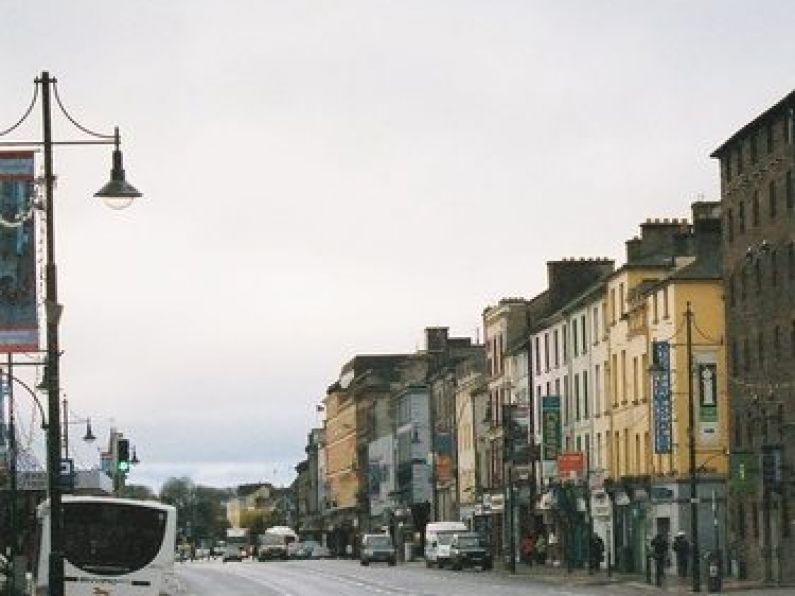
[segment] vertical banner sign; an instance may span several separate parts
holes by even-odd
[[[0,353],[38,351],[38,323],[36,301],[36,277],[35,228],[33,219],[32,196],[34,165],[33,152],[0,152]]]
[[[7,385],[5,379],[5,374],[0,379],[0,467],[5,467],[7,464],[7,458],[9,447],[9,437],[8,428],[6,424],[5,406],[7,391]]]
[[[446,432],[437,432],[434,437],[436,457],[436,479],[437,483],[445,485],[453,481],[454,477],[453,468],[453,438],[452,433]]]
[[[719,441],[718,424],[718,402],[717,379],[717,365],[713,363],[700,363],[697,365],[699,406],[698,418],[699,422],[700,440],[704,443],[713,443]]]
[[[560,396],[543,396],[542,401],[542,456],[544,460],[557,462],[558,456],[560,455],[562,442],[562,432],[560,402]]]
[[[653,402],[655,453],[662,454],[670,454],[672,450],[672,424],[671,401],[670,372],[670,344],[666,342],[652,342],[653,354]]]
[[[503,404],[504,438],[504,444],[506,460],[511,462],[514,466],[528,466],[530,462],[530,429],[531,407],[525,404]]]

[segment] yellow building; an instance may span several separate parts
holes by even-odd
[[[607,284],[605,321],[608,341],[605,375],[606,400],[609,406],[608,452],[610,487],[616,512],[615,538],[620,568],[631,571],[643,568],[648,541],[658,532],[672,537],[681,530],[692,540],[690,489],[689,397],[688,354],[692,354],[692,388],[694,405],[695,471],[701,503],[697,506],[699,536],[713,529],[712,498],[720,506],[725,492],[728,410],[725,367],[724,310],[720,261],[720,203],[693,203],[693,225],[684,220],[650,220],[641,226],[642,235],[627,242],[627,263],[610,277]],[[691,340],[688,348],[688,303]]]

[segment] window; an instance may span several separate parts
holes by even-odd
[[[726,221],[727,237],[727,241],[730,242],[733,240],[734,233],[733,224],[733,212],[731,208],[727,209]]]
[[[774,126],[772,121],[767,123],[766,130],[767,134],[766,137],[767,153],[769,154],[774,151]]]
[[[549,334],[545,332],[544,336],[544,340],[545,362],[545,371],[549,373],[550,367],[550,357]]]
[[[589,418],[589,406],[588,383],[588,375],[587,371],[583,371],[582,376],[583,402],[583,415],[586,420]]]
[[[625,313],[625,292],[624,283],[619,283],[619,310],[622,317]]]
[[[740,272],[740,297],[743,302],[745,301],[747,294],[747,274],[745,268],[743,267]]]
[[[625,404],[627,400],[627,389],[626,382],[627,384],[626,363],[626,350],[621,350],[621,390],[622,404]]]
[[[563,329],[563,359],[564,363],[567,362],[568,358],[567,339],[567,326],[564,322]]]
[[[758,509],[758,505],[755,501],[752,504],[752,519],[753,537],[759,539],[759,524],[758,515],[759,517]]]
[[[790,119],[790,115],[788,115],[783,118],[784,137],[785,143],[789,144],[791,140],[790,129],[791,124]]]
[[[792,210],[795,203],[793,196],[792,171],[787,171],[785,179],[785,196],[786,206],[788,210]]]
[[[615,295],[616,291],[615,288],[611,288],[610,293],[610,302],[611,320],[611,324],[615,324],[616,320],[616,304]]]
[[[731,156],[729,155],[723,160],[723,164],[725,173],[725,177],[727,182],[731,180],[732,175],[731,160]]]
[[[538,336],[535,339],[535,353],[536,373],[537,375],[541,373],[540,354],[540,340]]]
[[[770,180],[768,188],[769,217],[772,219],[776,217],[777,211],[777,202],[775,180]]]
[[[735,447],[737,448],[742,447],[742,416],[739,414],[735,414],[734,432],[735,438]]]
[[[759,201],[758,192],[754,191],[752,198],[752,226],[759,226]]]
[[[572,324],[571,328],[572,328],[573,352],[574,357],[577,357],[579,354],[578,328],[578,327],[575,320]]]
[[[560,364],[559,345],[559,332],[556,328],[553,332],[553,338],[554,360],[554,364],[555,368],[559,368]]]
[[[581,315],[581,323],[582,345],[582,353],[585,354],[587,353],[587,348],[586,325],[586,319],[585,315]]]
[[[652,304],[653,322],[654,324],[658,323],[658,293],[654,292],[652,296]]]
[[[795,242],[790,242],[788,248],[788,278],[790,281],[795,280]]]
[[[738,229],[740,234],[745,233],[745,216],[744,203],[741,201],[738,206]]]
[[[751,164],[755,164],[757,161],[757,136],[756,131],[750,135],[749,141],[750,149],[750,160]]]
[[[598,311],[598,307],[593,307],[592,311],[593,315],[593,342],[596,346],[599,342],[599,324]]]
[[[601,411],[601,382],[600,373],[601,375],[600,365],[595,365],[594,374],[594,389],[595,407],[594,411],[595,415],[599,415]]]
[[[668,320],[669,316],[668,292],[667,286],[663,288],[663,318]]]
[[[736,303],[736,276],[737,275],[733,274],[729,276],[728,282],[729,298],[729,303],[731,307],[734,307]]]
[[[731,353],[732,365],[731,367],[732,373],[735,377],[739,372],[739,363],[738,356],[739,358],[737,342],[735,339],[732,339],[731,346]]]
[[[633,403],[638,403],[638,390],[639,386],[638,367],[638,361],[637,357],[633,357],[632,363],[633,365]]]
[[[573,379],[574,387],[575,411],[575,417],[576,421],[580,421],[581,417],[580,398],[580,382],[579,374],[575,374]]]
[[[737,505],[737,529],[739,537],[744,539],[746,536],[746,527],[745,512],[744,503],[740,500]]]
[[[795,322],[794,320],[791,324],[790,338],[791,348],[791,355],[794,359],[795,357]]]

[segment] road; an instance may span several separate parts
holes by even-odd
[[[513,576],[500,572],[461,571],[426,569],[422,561],[390,567],[380,564],[362,568],[357,561],[343,560],[323,560],[256,563],[252,561],[222,563],[218,560],[188,562],[176,564],[176,576],[179,587],[178,596],[438,596],[446,595],[477,596],[573,596],[594,595],[617,596],[664,596],[689,593],[688,586],[668,586],[662,590],[638,581],[598,585],[598,578],[588,578],[588,584],[578,584],[576,580],[544,580],[521,574]],[[768,589],[743,589],[741,596],[791,596],[795,591],[791,588]],[[706,584],[702,589],[706,594]]]
[[[218,561],[206,561],[177,564],[177,575],[181,596],[358,596],[362,595],[403,596],[469,595],[474,596],[524,596],[528,594],[574,596],[591,593],[586,590],[569,586],[557,586],[535,582],[529,578],[512,578],[502,574],[467,570],[460,572],[447,570],[427,569],[420,563],[390,567],[384,564],[372,564],[368,567],[362,567],[354,560],[312,560],[308,561],[266,562],[260,563],[251,561],[222,563]]]

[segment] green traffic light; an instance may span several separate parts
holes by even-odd
[[[130,466],[129,462],[125,461],[119,461],[117,467],[118,471],[125,474],[129,472]]]

